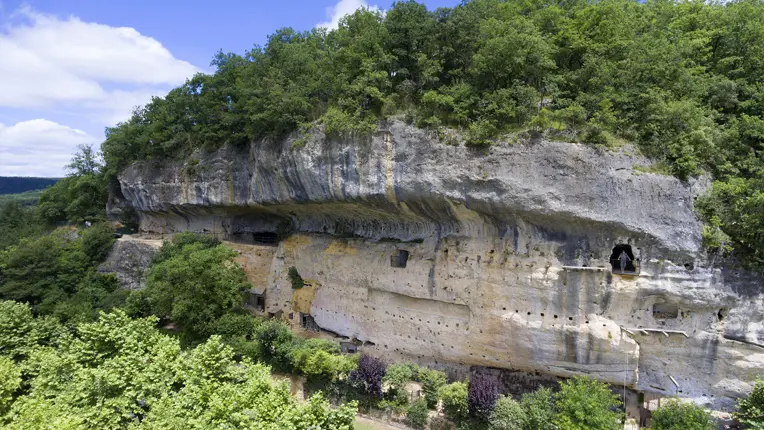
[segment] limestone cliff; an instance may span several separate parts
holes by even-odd
[[[728,408],[734,397],[743,394],[764,367],[763,295],[761,277],[712,267],[700,243],[701,226],[693,211],[693,197],[699,190],[673,177],[636,172],[633,166],[650,164],[627,149],[611,151],[585,145],[546,141],[473,149],[440,143],[426,132],[392,121],[371,138],[338,140],[315,133],[306,138],[259,142],[243,149],[227,147],[214,153],[198,153],[183,162],[146,162],[133,165],[121,174],[117,205],[131,205],[139,212],[142,233],[169,234],[180,231],[206,232],[236,244],[252,282],[265,291],[267,313],[309,313],[320,328],[365,342],[363,349],[370,353],[435,362],[537,371],[562,376],[585,374],[643,392],[690,397]],[[312,286],[310,302],[295,303],[286,270],[293,265]],[[634,263],[623,275],[611,265],[611,257],[627,249]]]

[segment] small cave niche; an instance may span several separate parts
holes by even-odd
[[[263,288],[259,289],[253,288],[246,292],[245,299],[245,306],[249,307],[259,312],[265,312],[265,289]]]
[[[722,308],[717,312],[717,316],[719,321],[723,321],[727,314],[728,310],[726,308]]]
[[[665,302],[661,303],[655,303],[652,309],[653,319],[676,319],[679,314],[679,308],[677,304],[673,303],[668,303]]]
[[[391,256],[390,261],[391,267],[398,268],[406,268],[409,256],[409,252],[405,250],[396,250]]]
[[[303,329],[316,332],[320,331],[319,327],[312,316],[312,315],[305,313],[300,313],[300,325]]]
[[[631,245],[625,244],[618,244],[613,249],[610,257],[610,261],[612,268],[612,273],[619,274],[639,274],[639,260],[635,258]]]
[[[357,353],[358,349],[356,344],[353,342],[342,341],[344,342],[340,342],[341,352],[347,354],[352,354]]]
[[[252,239],[254,243],[259,244],[263,244],[272,245],[278,243],[278,237],[277,233],[271,232],[253,232],[252,235]]]

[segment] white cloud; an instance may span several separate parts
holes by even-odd
[[[101,140],[85,132],[43,119],[36,119],[17,123],[11,127],[0,124],[0,176],[38,176],[61,177],[65,175],[64,167],[70,160],[78,145],[96,145]]]
[[[339,24],[340,19],[347,15],[354,13],[357,9],[364,8],[368,8],[374,11],[381,11],[377,6],[369,6],[367,2],[363,0],[340,0],[336,5],[326,8],[326,16],[329,21],[317,24],[317,27],[323,27],[330,30],[337,29]]]
[[[0,106],[36,108],[49,107],[59,103],[104,102],[134,92],[142,97],[148,94],[163,94],[171,87],[182,83],[200,69],[187,62],[177,59],[158,40],[142,35],[134,29],[84,22],[74,16],[63,19],[38,13],[25,6],[13,13],[11,21],[7,22],[0,35]],[[104,84],[111,88],[117,89],[104,90]],[[148,97],[139,103],[147,102]]]

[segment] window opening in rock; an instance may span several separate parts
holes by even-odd
[[[316,323],[314,319],[310,314],[300,313],[300,323],[301,327],[309,331],[313,331],[317,332],[319,331],[319,327]]]
[[[639,260],[635,258],[630,245],[624,244],[619,244],[614,247],[610,257],[610,261],[612,268],[612,272],[616,274],[639,274]]]
[[[674,319],[678,317],[679,311],[678,305],[673,303],[655,303],[652,310],[653,318],[656,319]]]
[[[407,264],[407,261],[409,257],[409,252],[405,250],[397,250],[391,255],[391,259],[390,261],[391,267],[402,268],[406,268]]]
[[[265,312],[265,288],[259,289],[253,288],[248,290],[246,294],[245,305],[256,310],[260,312]]]
[[[352,354],[357,352],[357,346],[355,343],[351,342],[340,342],[341,350],[342,353]]]
[[[726,309],[722,308],[718,311],[717,316],[719,321],[721,321],[725,318],[727,311]]]
[[[278,235],[273,232],[256,232],[252,234],[252,239],[254,243],[261,244],[278,244]]]

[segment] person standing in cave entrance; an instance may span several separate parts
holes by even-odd
[[[625,251],[622,251],[618,258],[620,263],[620,268],[621,272],[625,272],[628,265],[628,264],[631,260],[628,255]]]

